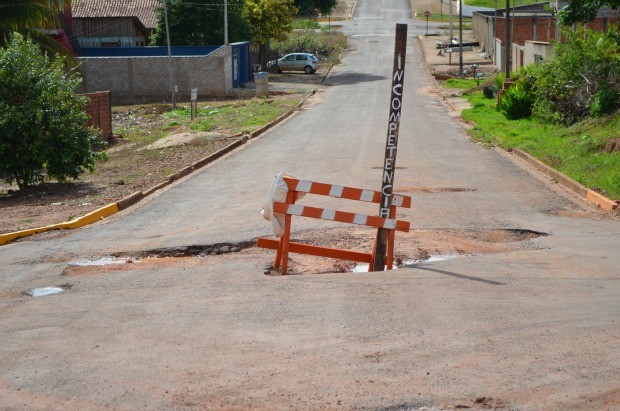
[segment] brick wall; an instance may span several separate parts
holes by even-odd
[[[519,45],[524,46],[526,40],[539,41],[543,41],[547,42],[555,39],[555,19],[548,16],[532,16],[530,17],[523,17],[511,18],[511,23],[514,19],[514,27],[511,37],[511,42]],[[496,37],[505,41],[505,32],[506,18],[498,18],[496,24]]]
[[[222,47],[206,56],[173,56],[171,60],[167,57],[100,57],[78,58],[83,77],[82,92],[93,92],[97,90],[111,90],[112,104],[133,104],[137,103],[171,101],[171,87],[169,66],[173,69],[174,83],[178,88],[176,96],[178,101],[189,100],[191,88],[197,88],[200,96],[225,96],[232,95],[232,60],[230,47]]]
[[[102,133],[102,138],[107,141],[109,140],[112,135],[112,124],[111,101],[110,91],[100,91],[91,93],[80,94],[89,98],[89,102],[85,109],[85,111],[89,118],[85,125],[100,129]]]

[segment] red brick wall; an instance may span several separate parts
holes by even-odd
[[[555,34],[556,24],[554,18],[547,16],[540,16],[536,17],[518,17],[514,19],[514,26],[512,42],[524,47],[526,40],[539,41],[547,42],[555,39]],[[505,27],[506,19],[499,17],[496,23],[496,37],[505,42]],[[588,28],[598,31],[603,31],[604,22],[602,18],[598,18],[587,24]],[[613,24],[617,24],[618,19],[614,18],[608,18],[606,22],[608,28]],[[537,27],[536,34],[536,38],[534,38],[534,20],[536,20]],[[510,19],[512,24],[513,16]]]
[[[91,126],[100,129],[102,133],[102,138],[107,141],[112,135],[112,124],[111,101],[111,96],[109,91],[93,92],[94,93],[79,94],[89,98],[89,102],[85,108],[85,111],[89,118],[85,126]]]
[[[555,20],[550,17],[546,16],[544,17],[517,17],[514,21],[514,29],[511,36],[511,42],[524,46],[526,40],[539,41],[547,42],[555,39]],[[496,28],[496,37],[505,42],[505,28],[506,18],[498,18]],[[536,31],[536,38],[534,38],[534,21],[536,21],[537,28]],[[511,25],[513,20],[511,15]]]

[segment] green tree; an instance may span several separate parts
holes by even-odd
[[[198,2],[189,2],[182,0],[167,0],[169,28],[171,45],[179,46],[219,45],[224,43],[224,5],[223,1],[202,3]],[[244,6],[243,0],[228,0],[227,6],[229,42],[247,41],[250,37],[250,29],[243,16]],[[164,8],[162,7],[157,10],[158,19],[155,31],[150,41],[156,45],[167,45],[166,37]]]
[[[294,0],[294,4],[296,8],[299,10],[298,13],[309,16],[315,14],[315,7],[316,7],[313,1],[314,0]]]
[[[258,44],[259,48],[259,61],[264,68],[267,62],[266,50],[266,46],[270,40],[284,40],[292,30],[293,20],[293,16],[299,11],[292,0],[246,0],[245,16],[251,28],[254,43]]]
[[[591,21],[595,19],[599,9],[607,6],[611,7],[615,6],[616,7],[620,6],[620,0],[569,0],[567,5],[558,12],[558,19],[561,25],[571,25],[577,23],[583,23]]]
[[[19,32],[33,40],[50,55],[58,54],[65,55],[69,55],[68,50],[59,43],[43,33],[40,29],[51,28],[56,28],[60,27],[59,14],[63,12],[68,5],[70,5],[71,0],[0,0],[0,47],[6,47],[9,36],[14,32]]]
[[[326,15],[331,15],[332,10],[334,9],[337,3],[337,0],[314,0],[314,3],[317,8],[323,17],[328,16]]]
[[[535,95],[534,112],[538,116],[559,121],[566,124],[571,124],[591,115],[602,115],[611,113],[620,108],[620,36],[618,36],[618,26],[613,26],[605,33],[583,29],[563,31],[564,41],[554,43],[553,58],[538,65],[529,66],[526,71],[526,75],[532,78],[532,90]]]
[[[43,181],[45,177],[61,181],[78,178],[85,170],[92,170],[96,161],[104,157],[102,153],[95,152],[95,148],[100,142],[98,134],[91,128],[84,128],[87,117],[84,111],[87,98],[75,96],[74,89],[80,82],[74,71],[65,72],[60,56],[50,61],[37,45],[16,32],[10,39],[6,49],[0,49],[0,173],[10,184],[15,180],[20,189]]]

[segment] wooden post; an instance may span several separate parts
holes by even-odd
[[[382,179],[382,196],[379,215],[384,218],[389,218],[392,200],[392,193],[393,189],[400,121],[402,101],[406,53],[407,33],[407,24],[396,24],[395,46],[389,116],[386,144],[385,157]],[[374,252],[374,258],[372,271],[383,271],[385,266],[389,229],[379,228],[377,234]]]

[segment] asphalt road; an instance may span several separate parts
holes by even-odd
[[[325,86],[299,113],[234,153],[117,217],[74,232],[55,233],[0,247],[0,409],[321,409],[417,409],[421,407],[505,407],[511,409],[617,409],[620,405],[620,224],[607,218],[501,152],[474,144],[435,94],[415,37],[425,32],[424,22],[411,21],[408,0],[359,1],[353,19],[342,28],[350,35],[350,50],[325,80]],[[473,255],[384,273],[307,275],[276,277],[261,274],[272,253],[243,252],[204,259],[153,261],[84,272],[67,270],[71,262],[118,252],[128,253],[159,248],[244,242],[270,233],[270,225],[259,216],[272,177],[280,171],[317,181],[379,189],[385,141],[395,23],[409,23],[409,39],[395,191],[413,194],[414,207],[405,213],[414,230],[531,230],[549,234],[509,253]],[[35,299],[22,293],[39,286],[64,286],[64,293]],[[324,224],[300,220],[293,234],[322,232]]]

